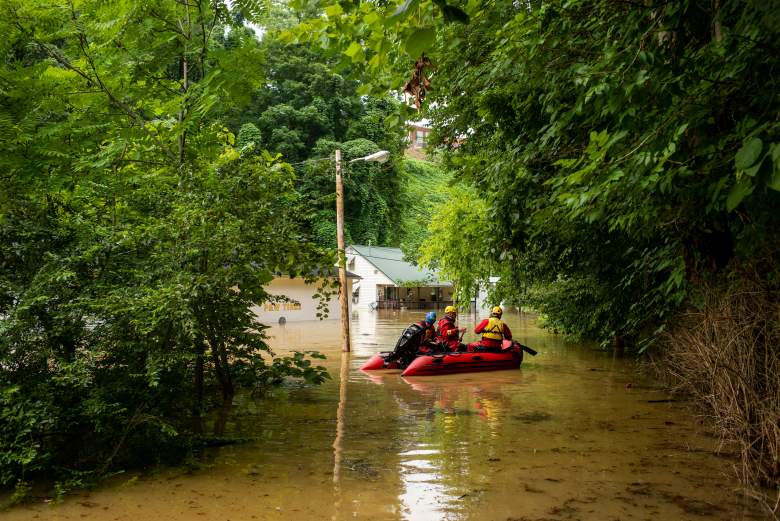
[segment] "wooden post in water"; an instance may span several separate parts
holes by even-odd
[[[625,352],[625,338],[621,335],[615,334],[613,337],[613,355],[616,357],[623,357]]]
[[[336,216],[337,224],[337,244],[339,260],[339,280],[340,288],[339,292],[340,314],[342,342],[342,351],[346,352],[350,352],[349,310],[347,290],[348,291],[346,272],[346,259],[344,239],[344,192],[341,171],[341,150],[336,148],[335,155],[336,185]]]

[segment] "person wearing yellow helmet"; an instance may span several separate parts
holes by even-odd
[[[436,340],[440,343],[445,344],[450,351],[457,351],[460,347],[460,333],[466,330],[464,329],[458,329],[455,323],[457,316],[457,309],[453,306],[450,305],[445,308],[445,313],[438,323]]]
[[[503,311],[500,306],[494,306],[491,311],[490,317],[480,322],[474,330],[476,334],[481,334],[481,341],[473,343],[468,346],[469,351],[500,351],[502,346],[503,339],[512,340],[512,333],[508,326],[502,322],[501,318]]]

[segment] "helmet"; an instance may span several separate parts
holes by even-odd
[[[455,307],[451,305],[445,308],[445,314],[454,313],[458,312],[457,311]]]
[[[501,307],[499,306],[494,306],[491,311],[491,315],[494,315],[498,317],[501,317],[503,312]]]
[[[425,321],[429,324],[433,324],[436,320],[436,313],[432,311],[427,313],[425,317]]]

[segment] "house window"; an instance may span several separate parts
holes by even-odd
[[[425,142],[426,133],[418,130],[417,132],[416,130],[416,146],[420,147],[424,146]]]

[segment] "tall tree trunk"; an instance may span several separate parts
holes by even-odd
[[[215,368],[215,372],[221,388],[223,400],[223,404],[227,405],[232,402],[232,398],[234,394],[234,390],[230,376],[226,356],[223,352],[225,348],[221,345],[217,346],[217,342],[210,338],[212,360],[213,360]]]
[[[186,116],[187,107],[188,75],[188,63],[186,53],[186,45],[185,48],[185,54],[182,55],[181,62],[181,67],[183,79],[182,90],[184,97],[183,105],[178,116],[178,121],[180,128],[180,134],[178,138],[178,149],[179,163],[183,165],[185,158],[186,132],[183,128],[184,120]]]
[[[186,132],[183,128],[183,124],[187,114],[188,103],[187,96],[189,85],[189,66],[187,53],[189,49],[189,42],[192,37],[192,26],[189,9],[189,3],[185,1],[185,19],[183,23],[179,22],[182,27],[182,33],[186,32],[185,36],[187,40],[185,43],[180,62],[181,66],[182,82],[182,92],[184,96],[181,109],[178,116],[178,120],[180,128],[180,134],[178,140],[178,147],[179,163],[183,165],[185,158]]]
[[[716,42],[721,42],[723,36],[721,23],[719,18],[720,6],[720,0],[713,0],[713,37]]]
[[[193,413],[193,428],[195,433],[199,434],[203,432],[202,420],[202,416],[204,400],[204,360],[205,348],[203,339],[198,339],[196,346],[196,355],[194,381],[195,393],[195,403]]]

